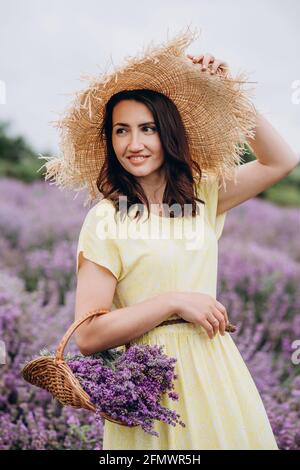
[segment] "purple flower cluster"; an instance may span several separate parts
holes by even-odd
[[[184,423],[179,420],[179,415],[174,411],[164,407],[159,403],[163,394],[168,392],[168,396],[174,400],[178,400],[178,395],[174,390],[173,379],[178,378],[174,373],[174,364],[177,360],[162,353],[163,346],[132,345],[128,350],[120,354],[110,368],[102,358],[101,354],[85,357],[83,356],[68,360],[68,365],[79,380],[83,388],[88,394],[97,408],[96,418],[101,419],[100,411],[104,412],[114,419],[119,420],[128,426],[139,425],[144,431],[156,436],[160,435],[153,429],[153,420],[160,420],[174,426],[178,423],[185,427]]]
[[[76,248],[76,240],[87,209],[82,206],[83,198],[79,195],[74,202],[72,196],[46,183],[38,182],[29,185],[14,180],[0,179],[0,338],[6,344],[6,362],[0,366],[0,449],[102,449],[103,427],[101,421],[96,421],[94,413],[62,406],[46,391],[25,382],[21,375],[21,367],[45,347],[55,351],[59,340],[74,320]],[[230,321],[239,327],[233,338],[249,369],[261,395],[280,449],[300,451],[300,365],[292,359],[295,341],[300,340],[300,288],[299,209],[280,208],[260,199],[252,199],[230,211],[219,246],[219,272],[217,298],[226,306]],[[67,349],[71,356],[78,354],[78,349],[72,337]]]

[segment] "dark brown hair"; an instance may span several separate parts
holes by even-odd
[[[114,106],[122,100],[133,100],[145,104],[151,112],[160,137],[164,155],[164,166],[166,178],[166,185],[162,201],[170,206],[175,203],[180,205],[184,214],[184,204],[192,208],[192,216],[198,214],[196,201],[205,202],[195,196],[195,184],[193,176],[193,170],[198,174],[201,180],[202,172],[197,162],[191,159],[189,147],[184,126],[179,112],[173,101],[161,93],[147,89],[139,89],[122,91],[113,95],[106,104],[103,122],[98,136],[106,142],[106,159],[97,178],[97,187],[104,197],[111,200],[118,212],[119,208],[119,196],[127,196],[128,208],[133,204],[146,204],[149,216],[149,203],[143,189],[136,178],[122,167],[117,158],[112,145],[112,115]],[[169,216],[173,216],[172,210]]]

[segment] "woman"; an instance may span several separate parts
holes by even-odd
[[[165,396],[161,405],[177,410],[187,427],[173,426],[156,421],[154,429],[159,432],[159,437],[146,434],[140,427],[126,427],[106,420],[104,425],[103,450],[122,449],[278,449],[263,403],[250,373],[231,336],[225,329],[229,321],[225,306],[216,299],[218,241],[221,235],[228,210],[261,192],[287,175],[298,164],[298,158],[266,120],[256,113],[256,136],[248,139],[258,159],[237,167],[237,184],[226,177],[224,188],[220,188],[218,176],[204,172],[190,154],[192,139],[188,140],[182,118],[185,114],[177,109],[175,103],[164,94],[145,88],[115,92],[106,103],[101,131],[106,137],[106,157],[97,179],[97,187],[104,197],[89,210],[81,229],[77,250],[76,320],[88,311],[97,308],[112,309],[109,313],[85,322],[77,331],[76,342],[84,355],[130,343],[164,345],[166,354],[177,358],[175,389],[179,396],[178,403]],[[197,73],[217,73],[225,63],[206,53],[198,57],[188,56],[195,66],[202,65]],[[210,141],[210,133],[203,133],[212,157],[214,148]],[[181,323],[161,325],[165,320],[182,319]],[[121,210],[121,196],[127,197],[125,210]],[[169,209],[176,203],[176,215]],[[144,227],[152,230],[145,236]],[[193,230],[195,220],[200,224]]]

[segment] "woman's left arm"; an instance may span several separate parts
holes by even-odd
[[[256,160],[243,164],[237,168],[236,172],[237,184],[232,181],[226,181],[226,192],[223,187],[219,189],[217,214],[220,214],[259,194],[285,177],[299,164],[299,157],[282,137],[267,120],[264,116],[257,112],[257,121],[254,139],[249,138],[248,142],[252,148],[256,156]]]
[[[247,139],[254,152],[257,159],[261,164],[275,167],[282,171],[283,176],[293,170],[299,162],[299,158],[284,139],[282,137],[262,114],[256,111],[256,121],[255,138],[251,138]]]
[[[257,159],[237,167],[236,172],[237,183],[231,180],[226,179],[226,192],[223,187],[219,189],[217,214],[220,214],[238,205],[255,196],[282,179],[290,173],[299,163],[300,159],[298,155],[293,151],[289,145],[262,114],[256,111],[256,122],[255,137],[247,140],[253,150]],[[214,74],[219,67],[223,67],[227,68],[227,63],[223,61],[216,59],[210,54],[194,57],[189,54],[188,56],[193,62],[202,64],[202,71],[211,68]]]

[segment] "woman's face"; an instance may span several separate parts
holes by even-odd
[[[163,151],[158,131],[154,122],[153,116],[150,110],[142,103],[132,100],[122,100],[113,108],[112,123],[112,144],[118,160],[123,167],[131,174],[142,179],[151,175],[159,174],[158,170],[164,162],[164,158]],[[147,157],[140,160],[128,157],[138,156],[139,155]]]

